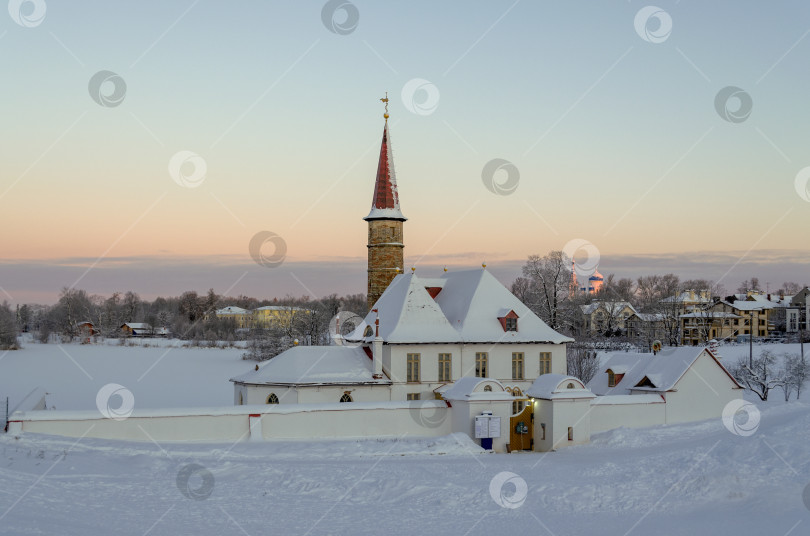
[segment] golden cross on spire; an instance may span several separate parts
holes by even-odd
[[[388,104],[389,100],[386,91],[385,98],[380,98],[381,102],[385,103],[385,109],[384,118],[386,119],[386,123],[389,117],[388,110]]]

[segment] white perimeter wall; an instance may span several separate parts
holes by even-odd
[[[9,433],[27,432],[67,436],[146,441],[237,441],[250,439],[250,415],[260,415],[262,439],[305,439],[371,437],[418,437],[447,435],[452,432],[450,410],[443,401],[422,401],[416,404],[406,402],[321,404],[290,406],[272,405],[219,408],[140,411],[123,420],[106,419],[96,412],[76,412],[44,411],[18,412],[10,417]]]
[[[635,428],[666,424],[666,405],[662,399],[660,403],[612,404],[601,403],[591,406],[590,420],[591,428],[591,433],[597,433],[621,427]]]

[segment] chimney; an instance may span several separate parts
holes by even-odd
[[[380,336],[379,331],[379,316],[378,309],[373,309],[377,316],[375,322],[375,337],[373,341],[372,350],[373,369],[372,374],[374,379],[378,379],[382,378],[382,362],[383,340]]]

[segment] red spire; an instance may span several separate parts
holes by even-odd
[[[371,210],[365,220],[389,219],[402,221],[406,220],[400,210],[397,186],[389,135],[387,120],[384,129],[375,184],[375,187]]]

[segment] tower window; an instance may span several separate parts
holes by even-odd
[[[348,402],[352,402],[353,400],[350,394],[348,393],[344,393],[340,399],[339,402],[343,403]]]
[[[275,393],[271,393],[268,397],[266,403],[269,404],[279,404],[279,400],[276,394]]]

